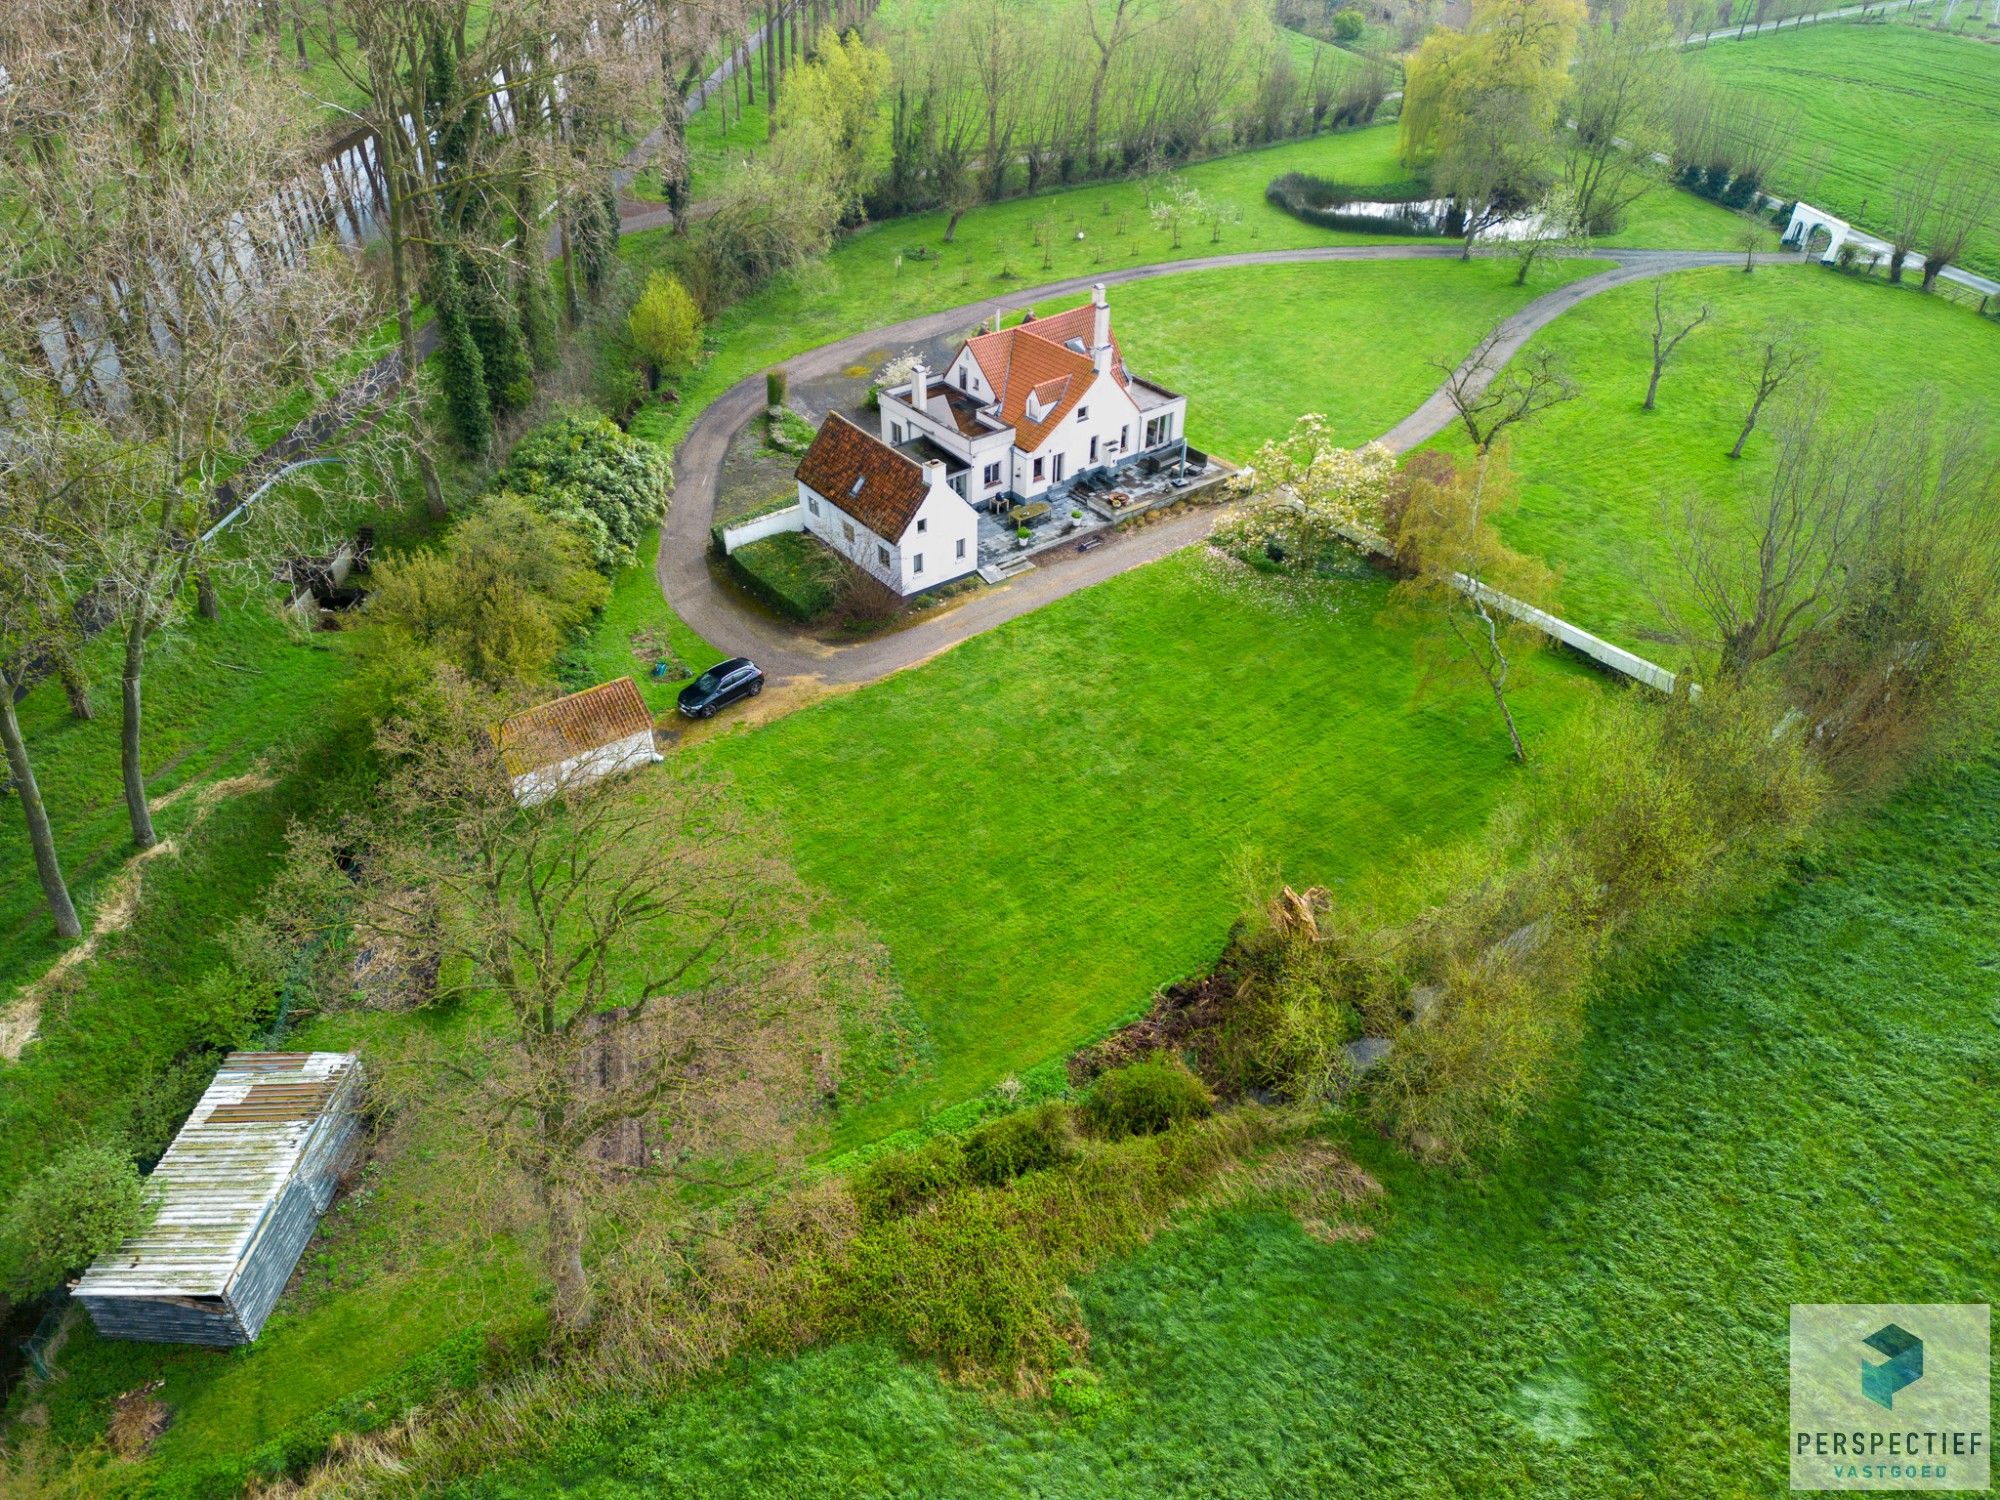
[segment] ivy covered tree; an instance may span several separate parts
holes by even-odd
[[[485,384],[491,408],[498,413],[517,411],[525,407],[533,396],[533,367],[527,344],[506,281],[498,274],[501,267],[485,268],[466,255],[458,259],[464,291],[467,327],[480,353]]]
[[[435,256],[433,267],[433,300],[440,337],[439,358],[448,427],[462,449],[470,455],[484,454],[490,441],[492,406],[485,375],[484,360],[473,331],[455,251],[442,247]]]

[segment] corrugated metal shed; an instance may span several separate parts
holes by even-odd
[[[350,1053],[231,1053],[150,1178],[162,1195],[154,1224],[93,1264],[74,1288],[102,1336],[224,1346],[255,1340],[328,1204],[359,1127],[360,1063]]]

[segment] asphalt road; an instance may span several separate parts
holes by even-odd
[[[770,711],[811,695],[812,689],[858,685],[923,662],[956,644],[1082,588],[1165,556],[1208,535],[1223,508],[1197,505],[1121,533],[1088,554],[1044,553],[1033,570],[926,615],[901,629],[849,643],[823,643],[763,612],[715,573],[707,555],[720,475],[732,436],[765,408],[765,371],[733,385],[694,422],[676,455],[676,485],[664,520],[656,574],[664,595],[681,619],[718,649],[755,658],[781,693]],[[1588,298],[1621,285],[1686,269],[1742,263],[1740,253],[1723,251],[1609,250],[1588,252],[1589,258],[1614,260],[1613,268],[1554,289],[1507,318],[1486,377],[1512,357],[1534,333]],[[1328,262],[1453,259],[1457,248],[1429,244],[1275,250],[1202,257],[1075,278],[1030,288],[1010,288],[1003,303],[1009,309],[1088,290],[1093,283],[1117,284],[1202,270],[1247,266]],[[822,378],[886,347],[897,347],[969,328],[1003,309],[1000,299],[988,299],[852,335],[801,354],[779,365],[797,382]],[[1380,439],[1398,453],[1417,446],[1447,427],[1455,416],[1443,384]],[[1796,255],[1759,255],[1759,263],[1792,263]]]

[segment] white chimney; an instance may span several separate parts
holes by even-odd
[[[927,402],[929,379],[929,373],[923,358],[913,360],[909,399],[911,406],[921,412],[927,410]]]
[[[928,460],[923,463],[923,472],[927,492],[945,484],[945,464],[938,460]]]
[[[1093,285],[1093,327],[1091,345],[1091,356],[1094,370],[1099,374],[1107,373],[1111,366],[1110,317],[1105,285],[1100,283]]]

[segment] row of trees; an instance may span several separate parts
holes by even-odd
[[[1273,25],[1266,0],[1112,0],[1048,0],[1025,6],[999,0],[965,0],[932,23],[892,31],[884,40],[893,63],[891,159],[873,200],[882,213],[941,205],[955,211],[1002,196],[1018,171],[1030,192],[1049,182],[1154,168],[1194,156],[1222,139],[1248,144],[1372,118],[1392,84],[1386,65],[1318,48],[1304,70]]]

